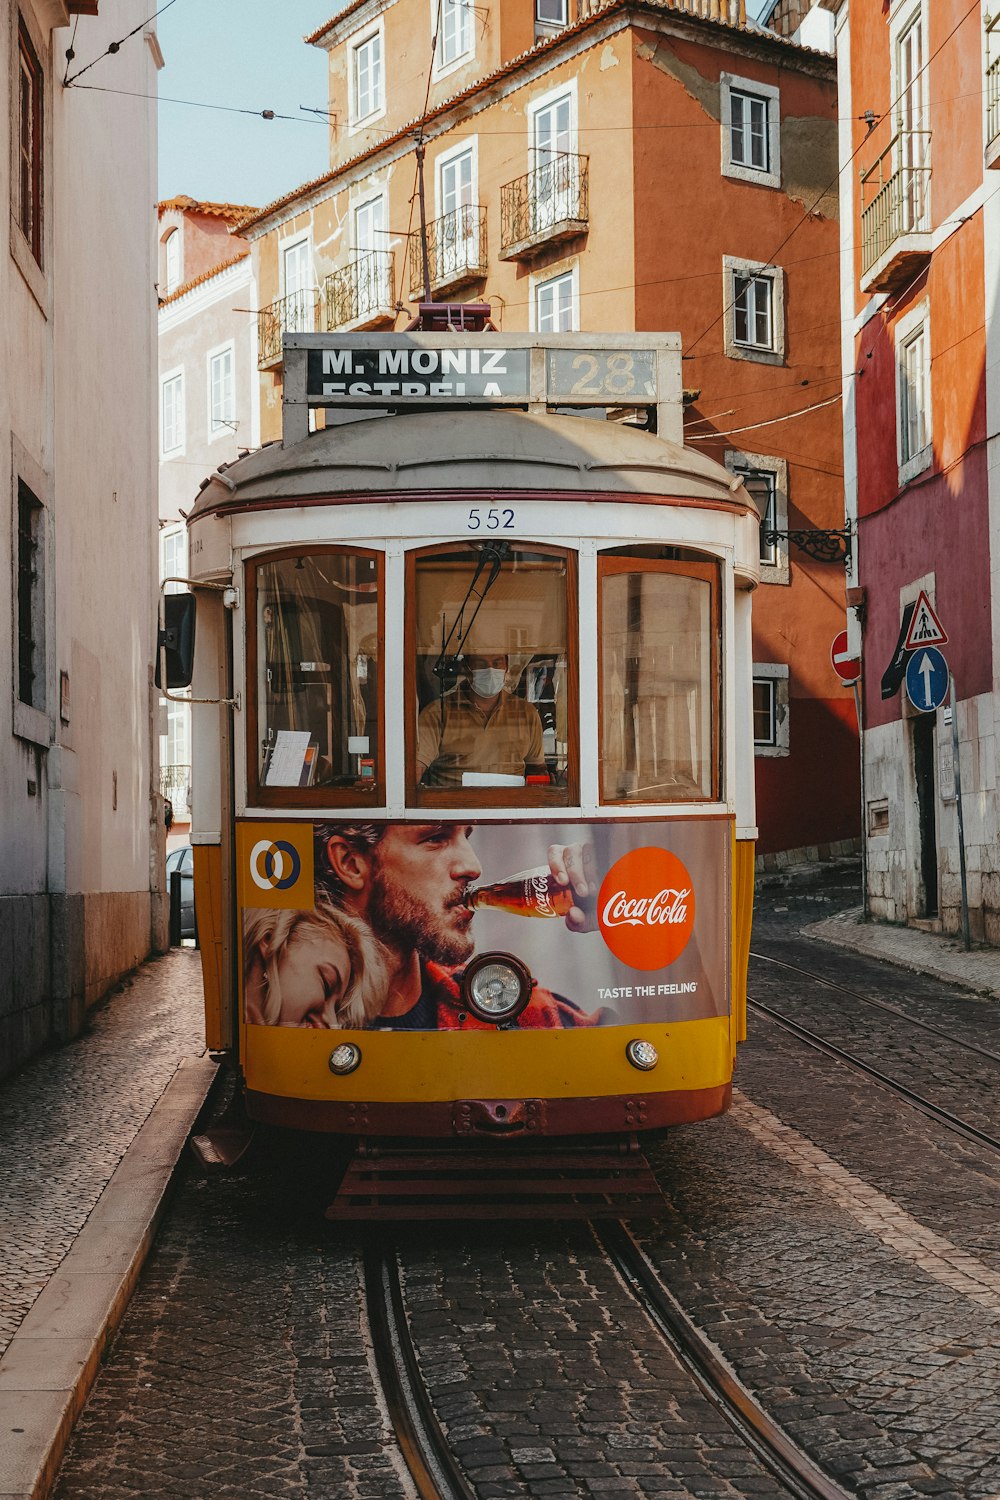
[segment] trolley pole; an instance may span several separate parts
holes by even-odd
[[[956,685],[954,675],[949,673],[952,740],[958,826],[963,942],[965,951],[969,951],[971,947],[964,823],[958,724],[958,706]]]
[[[422,132],[418,130],[415,135],[418,184],[418,195],[423,286],[423,301],[427,303],[431,302],[431,288],[426,219],[425,187],[424,180],[424,165],[425,147]]]

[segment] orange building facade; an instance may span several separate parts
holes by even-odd
[[[748,476],[774,531],[842,527],[836,86],[833,58],[747,24],[741,0],[617,0],[584,13],[567,0],[536,0],[531,8],[444,0],[435,48],[431,30],[437,8],[419,0],[359,0],[309,39],[330,55],[331,171],[241,222],[237,231],[252,243],[257,292],[263,440],[280,436],[283,331],[404,329],[421,300],[490,302],[494,324],[505,331],[679,331],[684,351],[685,441]],[[858,751],[854,705],[830,665],[830,644],[845,622],[843,567],[811,560],[784,539],[762,542],[763,582],[755,600],[755,730],[760,854],[847,847],[858,831]],[[422,155],[427,255],[421,250],[418,156]]]
[[[838,11],[844,248],[842,302],[844,328],[846,496],[858,540],[852,595],[855,637],[864,660],[864,792],[869,906],[875,916],[958,931],[963,925],[959,800],[962,793],[968,922],[972,937],[1000,942],[1000,813],[995,764],[998,688],[1000,493],[1000,210],[1000,24],[990,21],[989,7],[956,0],[849,0]],[[944,670],[925,648],[935,645],[933,615],[942,626]],[[903,627],[916,613],[915,638],[926,646],[907,655]],[[938,706],[932,668],[951,693]],[[916,680],[899,679],[911,661]]]

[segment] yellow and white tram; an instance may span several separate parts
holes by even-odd
[[[285,438],[210,476],[189,515],[190,594],[170,599],[168,682],[182,682],[195,600],[193,838],[208,1044],[238,1065],[250,1118],[359,1138],[623,1135],[713,1116],[728,1106],[737,1043],[743,1038],[754,853],[750,596],[758,578],[758,513],[738,479],[680,443],[680,351],[676,336],[296,335],[285,343]],[[633,410],[655,417],[657,433],[620,418]],[[326,425],[314,431],[310,408],[326,408]]]

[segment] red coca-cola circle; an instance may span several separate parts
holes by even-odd
[[[666,967],[682,953],[692,934],[695,915],[694,885],[685,864],[672,852],[656,846],[645,846],[628,852],[611,867],[602,883],[598,899],[598,923],[606,945],[619,961],[634,969],[649,971]]]

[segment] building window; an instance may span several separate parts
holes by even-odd
[[[161,580],[182,578],[186,576],[186,535],[183,526],[170,531],[165,531],[161,536]],[[164,593],[176,593],[184,591],[184,585],[175,582],[165,584]]]
[[[43,76],[38,58],[23,19],[18,17],[19,80],[18,91],[18,176],[16,188],[16,219],[37,264],[42,265],[43,222],[42,217],[43,173],[43,149],[42,106]]]
[[[351,50],[351,69],[352,97],[351,120],[354,125],[384,111],[383,36],[380,28],[354,45]]]
[[[236,426],[235,420],[233,355],[233,346],[231,345],[211,354],[209,358],[209,434],[213,437],[226,432],[233,434]]]
[[[731,158],[734,164],[752,168],[761,171],[768,171],[770,166],[768,132],[768,100],[733,89],[730,94],[730,130]]]
[[[774,364],[782,364],[784,357],[784,273],[778,268],[724,257],[725,331],[725,352],[730,357]]]
[[[568,0],[535,0],[535,18],[537,26],[547,28],[564,28],[568,23]]]
[[[166,236],[163,242],[164,264],[164,277],[165,295],[169,296],[177,289],[181,282],[181,236],[179,230],[173,229]]]
[[[790,576],[787,538],[766,542],[763,535],[768,531],[786,531],[788,526],[787,461],[774,456],[743,451],[728,451],[725,456],[726,467],[734,474],[739,476],[758,507],[761,517],[759,553],[762,583],[789,584]]]
[[[904,484],[928,467],[932,458],[930,386],[930,336],[926,303],[898,323],[896,331],[897,451],[899,468],[898,483]]]
[[[753,733],[755,746],[775,746],[777,737],[777,728],[775,680],[768,678],[753,678]]]
[[[790,747],[789,732],[789,719],[788,666],[784,664],[754,664],[752,682],[752,711],[754,752],[757,757],[788,756]]]
[[[573,270],[535,284],[534,294],[535,330],[540,333],[550,333],[573,331],[576,327],[576,303],[575,276]]]
[[[773,282],[766,276],[743,276],[736,274],[734,280],[733,287],[735,342],[740,345],[773,351]]]
[[[778,89],[756,81],[725,73],[721,74],[722,174],[760,186],[780,187],[780,95]]]
[[[440,11],[435,3],[433,12],[438,26],[437,67],[441,69],[447,68],[472,53],[474,36],[473,29],[473,12],[471,0],[440,0]]]
[[[18,479],[17,590],[17,677],[19,702],[33,708],[44,711],[46,699],[44,558],[44,507],[24,482]]]
[[[164,377],[161,382],[161,455],[167,457],[182,451],[184,447],[184,405],[183,372],[177,372]]]

